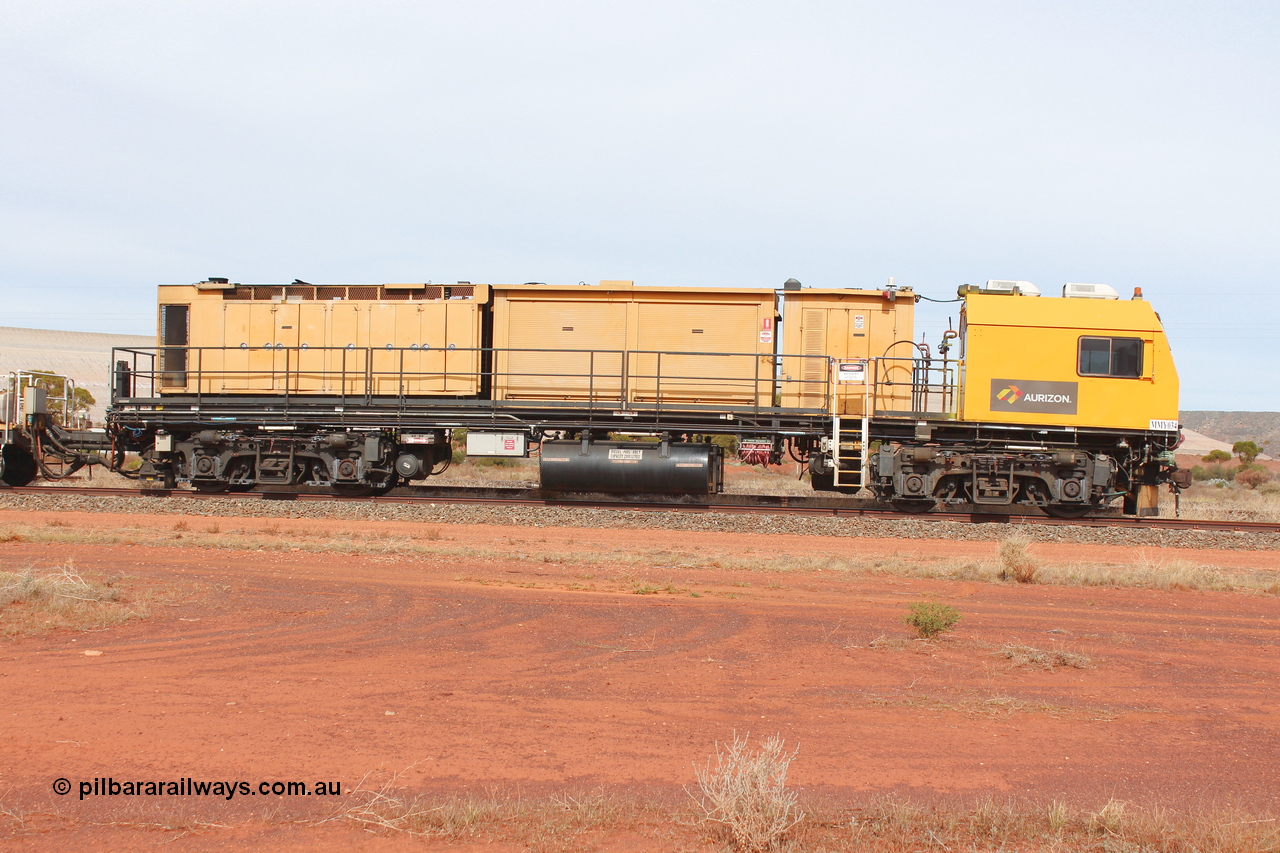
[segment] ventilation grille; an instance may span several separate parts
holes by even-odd
[[[337,285],[315,286],[290,285],[286,286],[242,286],[222,291],[223,301],[271,301],[285,298],[306,301],[356,300],[367,301],[426,301],[446,299],[474,299],[475,286],[471,285],[429,285],[415,289],[389,289],[379,285]]]

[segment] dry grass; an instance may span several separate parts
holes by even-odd
[[[444,837],[454,839],[474,837],[485,831],[492,831],[518,815],[518,807],[495,800],[453,798],[445,800],[430,800],[426,798],[403,795],[395,789],[395,777],[378,788],[366,788],[362,782],[353,793],[348,803],[337,816],[376,834],[404,834],[420,837]]]
[[[1047,567],[1038,582],[1068,586],[1083,586],[1124,587],[1169,590],[1196,590],[1269,594],[1280,595],[1280,581],[1275,573],[1234,571],[1163,557],[1153,558],[1145,551],[1140,551],[1133,563],[1127,564],[1072,563]]]
[[[1040,571],[1040,563],[1027,550],[1032,538],[1023,533],[1016,533],[1007,537],[999,544],[998,557],[1001,564],[1000,578],[1006,580],[1012,579],[1020,583],[1034,583]]]
[[[1232,809],[1198,811],[1140,808],[1113,798],[1091,807],[1057,800],[1041,805],[984,797],[967,804],[929,804],[877,796],[851,808],[811,803],[791,792],[790,825],[785,835],[766,835],[771,841],[738,841],[715,819],[717,829],[708,835],[706,821],[655,796],[623,796],[605,791],[533,799],[492,796],[483,798],[411,796],[395,789],[394,780],[385,786],[359,788],[329,821],[347,822],[380,835],[402,835],[475,844],[510,843],[534,851],[610,849],[609,839],[623,840],[630,850],[640,838],[649,843],[646,849],[703,850],[709,841],[740,850],[829,851],[833,853],[904,853],[908,851],[1056,851],[1060,853],[1277,853],[1280,849],[1280,824],[1273,818]],[[780,745],[775,758],[790,760]],[[706,773],[717,768],[709,761]],[[722,762],[726,750],[717,748]]]
[[[0,542],[173,546],[252,551],[288,551],[442,560],[541,561],[584,573],[632,574],[639,576],[657,566],[676,572],[718,571],[773,574],[820,573],[838,578],[872,575],[1000,583],[1021,573],[1041,585],[1119,587],[1171,590],[1195,590],[1280,595],[1280,577],[1273,572],[1236,570],[1199,564],[1139,549],[1136,558],[1126,564],[1079,561],[1051,564],[1035,557],[1031,540],[1015,533],[998,545],[991,559],[932,557],[851,557],[840,555],[761,554],[756,556],[710,552],[673,544],[651,550],[615,549],[603,545],[572,551],[533,538],[512,539],[508,546],[478,547],[455,543],[448,524],[421,524],[398,531],[336,526],[320,531],[289,528],[287,520],[259,526],[243,521],[224,519],[210,522],[189,522],[185,528],[170,520],[167,528],[139,525],[109,529],[73,527],[61,522],[53,525],[0,525]],[[649,593],[698,595],[686,588],[692,582],[688,575],[682,580],[645,584],[659,587]],[[575,589],[583,586],[552,582],[540,584]]]
[[[131,579],[115,577],[101,579],[87,578],[76,571],[72,562],[43,572],[32,568],[21,572],[0,572],[0,633],[7,636],[41,634],[57,629],[98,630],[130,620],[149,617],[153,605],[167,599],[170,592],[151,589],[139,591]]]
[[[433,797],[407,794],[396,788],[396,776],[381,786],[369,786],[363,779],[337,812],[322,822],[345,821],[377,835],[405,835],[423,839],[488,842],[515,842],[537,851],[581,849],[580,838],[630,825],[641,811],[635,800],[597,790],[530,800],[495,795],[486,797],[462,796]]]
[[[997,654],[1009,660],[1017,667],[1032,667],[1051,670],[1061,667],[1066,667],[1082,669],[1091,668],[1093,664],[1092,659],[1085,655],[1057,649],[1047,651],[1020,644],[1006,644],[1000,648]]]
[[[504,459],[501,465],[479,462],[474,458],[452,465],[441,474],[430,477],[426,484],[430,486],[441,485],[462,485],[476,487],[491,485],[505,488],[520,487],[533,489],[539,486],[539,463],[537,459],[514,459]]]
[[[732,494],[785,496],[795,495],[804,496],[822,496],[822,493],[815,493],[807,476],[803,478],[797,476],[801,467],[807,470],[807,466],[800,466],[799,463],[788,462],[784,467],[795,469],[793,473],[785,474],[752,466],[746,466],[730,463],[725,466],[725,492]]]
[[[154,846],[194,835],[201,839],[201,849],[238,849],[261,827],[288,824],[301,846],[311,839],[318,850],[327,837],[306,835],[307,828],[333,823],[360,828],[380,836],[418,839],[424,849],[505,845],[537,853],[614,849],[697,851],[724,849],[724,837],[709,827],[691,805],[683,806],[661,792],[634,791],[626,794],[601,789],[533,798],[492,793],[484,796],[428,796],[395,789],[395,779],[382,786],[361,785],[328,817],[320,820],[286,819],[276,809],[259,815],[212,822],[181,805],[142,808],[134,804],[114,808],[93,819],[41,805],[33,811],[0,801],[0,837],[21,839],[51,849],[72,846],[89,827],[94,847],[119,847],[110,830],[154,832]],[[865,797],[848,804],[813,801],[801,794],[796,804],[807,816],[791,829],[780,850],[832,853],[907,853],[911,851],[1004,851],[1020,853],[1280,853],[1280,820],[1234,808],[1196,809],[1142,808],[1115,798],[1088,804],[1058,800],[1042,803],[983,797],[970,801],[924,802],[880,796]]]
[[[1028,558],[1035,564],[1034,583],[1041,585],[1119,587],[1173,590],[1200,590],[1280,595],[1280,578],[1274,573],[1226,569],[1163,556],[1153,558],[1147,550],[1139,550],[1133,562],[1124,564],[1081,561],[1050,563],[1039,560],[1030,552]],[[680,568],[713,568],[784,573],[793,572],[819,572],[850,576],[867,574],[945,580],[1001,583],[1013,578],[1005,561],[998,553],[994,559],[919,557],[767,556],[729,559],[709,556],[682,561]]]
[[[735,734],[731,744],[716,744],[716,751],[705,767],[695,769],[700,795],[695,798],[704,811],[706,820],[721,825],[730,844],[737,850],[756,853],[777,849],[791,830],[805,817],[798,807],[798,795],[785,787],[789,765],[799,751],[785,752],[783,739],[777,734],[764,740],[756,750],[751,749],[748,735],[740,738]]]
[[[1235,486],[1217,487],[1198,483],[1180,496],[1181,511],[1182,517],[1210,520],[1267,522],[1280,524],[1280,485],[1269,484],[1255,491]],[[1162,493],[1160,501],[1160,515],[1172,517],[1175,511],[1173,496]]]
[[[1098,720],[1114,719],[1113,710],[1094,706],[1073,707],[1003,695],[982,696],[972,695],[935,695],[908,690],[890,694],[862,693],[851,705],[863,703],[878,707],[904,708],[926,712],[948,712],[976,718],[1007,719],[1019,715],[1045,715],[1062,719],[1067,718]]]
[[[818,849],[867,853],[895,853],[918,850],[965,850],[1056,851],[1078,853],[1270,853],[1280,850],[1280,832],[1274,819],[1257,817],[1233,810],[1176,813],[1165,809],[1141,809],[1112,798],[1095,811],[1056,801],[1040,808],[986,798],[968,809],[923,806],[886,799],[855,811],[849,820],[851,844],[829,844]]]

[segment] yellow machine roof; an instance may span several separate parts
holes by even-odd
[[[1035,297],[970,293],[966,295],[966,318],[969,325],[1002,326],[1019,326],[1049,328],[1125,330],[1147,332],[1162,331],[1162,325],[1150,303],[1142,300],[1116,300],[1073,298]]]

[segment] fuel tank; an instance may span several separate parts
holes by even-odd
[[[580,441],[547,441],[542,444],[540,468],[542,488],[546,490],[639,494],[713,494],[721,490],[723,479],[723,453],[720,447],[707,443],[670,443],[665,445],[653,442],[594,442],[584,446]]]

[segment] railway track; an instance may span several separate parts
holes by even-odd
[[[938,511],[915,514],[864,505],[848,500],[789,496],[718,495],[700,499],[661,500],[650,497],[644,500],[549,496],[535,490],[462,487],[408,488],[386,496],[353,498],[318,492],[262,491],[239,493],[205,493],[180,489],[162,490],[82,486],[30,486],[22,487],[0,487],[0,494],[31,495],[85,495],[132,498],[168,497],[202,501],[273,501],[338,502],[363,501],[378,504],[471,504],[666,512],[771,514],[898,519],[909,518],[924,522],[1115,528],[1158,530],[1192,530],[1264,533],[1280,533],[1280,523],[1157,517],[1091,516],[1078,519],[1059,519],[1041,515],[1013,513]]]

